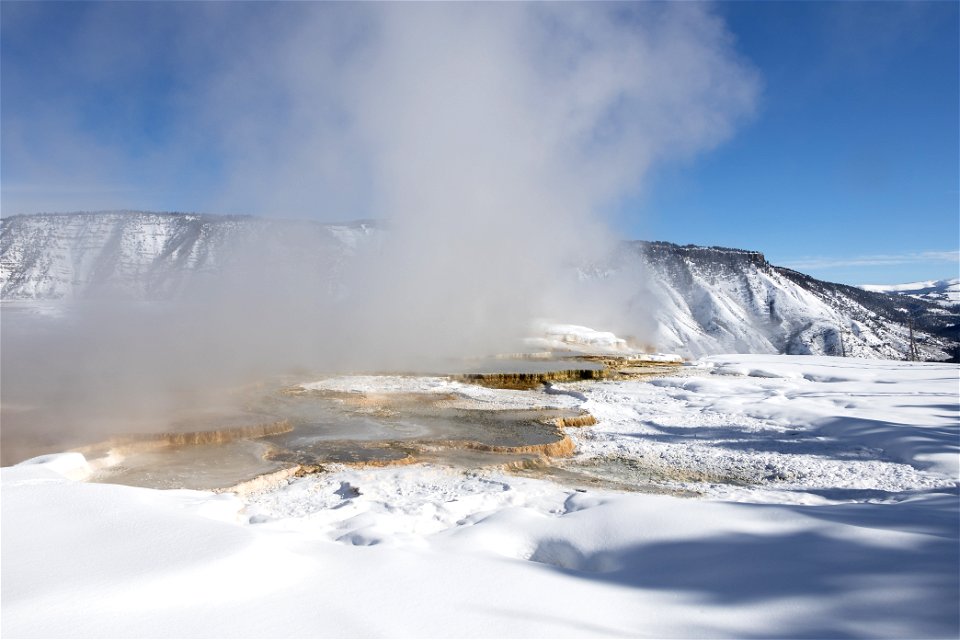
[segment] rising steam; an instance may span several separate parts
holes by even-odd
[[[323,278],[295,258],[311,251],[289,238],[288,260],[265,260],[257,243],[235,249],[233,272],[162,311],[103,301],[64,331],[27,342],[4,333],[4,404],[15,390],[28,389],[32,400],[55,408],[64,428],[90,408],[128,413],[134,406],[156,411],[166,391],[203,388],[295,365],[323,369],[424,367],[451,357],[494,353],[513,347],[532,318],[547,317],[636,332],[635,321],[624,315],[620,283],[578,286],[573,267],[608,255],[614,238],[602,215],[641,190],[651,165],[687,157],[720,144],[752,109],[758,85],[753,72],[738,58],[722,21],[703,5],[691,3],[398,3],[370,4],[307,3],[279,5],[180,5],[170,8],[163,25],[182,49],[168,54],[186,79],[178,119],[167,140],[148,158],[129,158],[162,182],[177,176],[168,168],[203,145],[217,152],[221,178],[180,209],[326,219],[373,217],[386,220],[386,234],[354,259],[336,296]],[[96,8],[105,22],[89,21],[87,27],[102,36],[122,27],[131,6],[108,3]],[[102,43],[97,59],[102,66],[130,64]],[[148,209],[150,201],[123,203]]]
[[[572,319],[591,306],[569,288],[569,267],[609,253],[610,236],[601,213],[642,188],[644,175],[653,163],[688,156],[717,144],[729,135],[735,122],[750,111],[756,92],[755,78],[734,55],[724,24],[701,5],[687,4],[388,4],[354,9],[347,20],[338,11],[316,10],[268,55],[266,66],[280,71],[274,87],[289,103],[293,120],[279,130],[275,122],[246,123],[248,140],[278,142],[230,156],[234,181],[220,206],[282,212],[288,205],[307,215],[328,209],[330,202],[363,203],[373,215],[391,221],[390,236],[381,253],[358,276],[348,325],[358,333],[350,343],[403,360],[426,354],[456,355],[494,350],[519,334],[531,317],[545,316]],[[242,104],[250,85],[233,83],[212,102]]]

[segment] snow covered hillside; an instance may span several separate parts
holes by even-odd
[[[810,357],[736,355],[712,357],[652,383],[633,381],[571,384],[563,402],[576,402],[600,420],[595,427],[566,429],[577,442],[576,456],[556,463],[559,476],[512,475],[494,467],[472,469],[436,464],[356,469],[343,465],[238,493],[148,489],[80,481],[91,472],[80,453],[47,456],[2,469],[2,620],[4,637],[353,637],[956,638],[960,628],[957,365]],[[395,377],[334,378],[337,388],[397,392]],[[600,475],[634,488],[625,492],[590,480]],[[523,392],[480,389],[486,397],[515,398]],[[431,380],[409,378],[409,385],[431,387]]]
[[[908,310],[901,299],[848,286],[821,281],[792,270],[771,265],[760,252],[717,247],[679,246],[672,243],[639,241],[627,244],[611,264],[612,272],[641,262],[641,282],[635,305],[649,307],[647,300],[655,299],[656,346],[663,350],[699,355],[721,352],[803,354],[904,359],[910,348],[908,323],[913,314],[916,343],[922,359],[944,360],[957,350],[959,315],[919,300]]]
[[[619,273],[631,274],[621,289],[642,332],[630,326],[611,327],[621,334],[644,333],[657,349],[691,356],[727,352],[813,354],[898,359],[905,359],[910,351],[909,323],[912,315],[916,344],[921,360],[943,360],[957,356],[959,313],[924,300],[911,299],[908,306],[901,297],[820,281],[790,270],[770,265],[759,252],[711,247],[681,246],[660,242],[626,242],[610,263],[583,276],[600,279]],[[358,246],[378,236],[375,224],[326,225],[314,222],[185,214],[125,212],[109,213],[17,216],[0,220],[0,292],[3,300],[42,300],[80,298],[119,291],[140,299],[162,299],[179,295],[204,275],[229,268],[238,251],[264,262],[281,255],[288,264],[298,264],[298,277],[309,272],[324,274],[332,286]]]
[[[323,225],[308,221],[276,220],[239,216],[136,212],[111,212],[103,213],[41,214],[0,219],[0,297],[5,300],[82,298],[117,293],[147,300],[163,299],[179,295],[203,274],[231,268],[231,262],[251,254],[264,263],[282,254],[289,263],[298,262],[303,270],[322,270],[334,276],[343,258],[349,255],[360,240],[373,231],[371,225],[361,222],[344,225]]]
[[[960,278],[939,280],[923,281],[894,285],[861,285],[862,289],[869,291],[901,295],[936,303],[948,307],[960,305]]]

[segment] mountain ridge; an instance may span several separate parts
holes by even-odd
[[[624,242],[601,271],[609,275],[586,275],[585,279],[625,276],[628,302],[638,323],[647,322],[656,347],[694,356],[723,352],[814,354],[899,359],[909,358],[911,324],[915,349],[921,359],[942,360],[957,356],[958,314],[932,302],[823,281],[799,272],[770,264],[761,251],[637,240]],[[239,247],[264,265],[279,260],[325,275],[333,286],[359,245],[370,240],[386,226],[375,219],[336,223],[248,216],[169,212],[114,211],[18,215],[0,219],[0,300],[81,299],[115,291],[147,300],[174,298],[201,276],[232,269],[231,257]]]

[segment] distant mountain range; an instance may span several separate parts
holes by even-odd
[[[960,304],[960,277],[946,280],[924,281],[894,285],[859,285],[863,290],[906,296],[935,303],[948,307],[954,307]]]
[[[585,277],[605,278],[620,271],[637,274],[628,304],[645,305],[645,314],[654,318],[653,337],[656,348],[694,356],[724,352],[815,354],[876,358],[906,359],[910,352],[911,324],[916,351],[922,360],[956,359],[960,342],[960,307],[944,305],[957,290],[957,280],[899,288],[856,287],[825,282],[792,270],[769,264],[761,253],[736,249],[638,241],[623,243],[608,264]],[[231,269],[230,258],[239,247],[264,263],[281,257],[303,269],[327,274],[333,284],[359,244],[370,241],[379,231],[375,222],[336,224],[230,216],[137,212],[17,215],[0,220],[0,296],[4,300],[43,300],[84,298],[115,291],[146,300],[173,298],[199,276]]]

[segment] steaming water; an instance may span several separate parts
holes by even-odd
[[[246,423],[253,418],[287,422],[293,427],[290,432],[216,445],[166,446],[123,454],[122,461],[99,472],[96,481],[162,488],[214,489],[228,487],[266,473],[298,465],[320,466],[333,463],[382,465],[416,461],[429,461],[471,468],[509,464],[538,458],[536,447],[562,442],[565,434],[549,421],[580,416],[580,411],[557,409],[511,410],[475,410],[443,406],[446,396],[408,394],[395,406],[345,402],[341,396],[318,393],[290,393],[277,384],[249,399],[245,406],[253,413],[237,418]],[[228,419],[215,420],[218,428],[229,429]]]
[[[538,422],[549,415],[544,411],[472,411],[437,409],[430,415],[420,408],[421,414],[397,419],[358,418],[347,416],[340,422],[314,422],[298,425],[292,433],[265,438],[281,451],[269,454],[272,458],[305,464],[319,464],[335,462],[384,462],[400,460],[419,453],[426,446],[454,449],[474,443],[490,447],[505,448],[526,447],[554,443],[562,438],[556,427]],[[347,440],[343,439],[349,432],[354,436]],[[492,464],[501,462],[498,457]]]
[[[201,490],[210,490],[232,486],[238,482],[281,469],[285,465],[265,458],[268,446],[258,441],[241,440],[235,442],[213,445],[190,445],[164,448],[148,452],[127,454],[121,463],[100,473],[94,480],[101,482],[164,489],[187,488]]]
[[[472,468],[507,465],[571,484],[617,484],[621,476],[625,481],[623,488],[638,488],[650,479],[612,469],[562,469],[544,464],[537,447],[557,445],[565,434],[549,421],[580,416],[578,410],[483,410],[452,407],[437,395],[410,395],[385,401],[379,396],[368,402],[352,402],[361,395],[350,398],[322,393],[292,394],[284,392],[291,384],[304,377],[277,379],[250,388],[217,411],[208,403],[175,403],[159,411],[133,416],[124,414],[125,385],[115,387],[113,397],[106,397],[106,411],[96,417],[97,431],[78,430],[68,414],[54,414],[28,396],[26,402],[19,400],[12,385],[6,386],[3,405],[5,465],[41,453],[75,447],[95,455],[105,455],[111,446],[88,447],[109,434],[139,433],[149,443],[151,433],[184,432],[226,433],[233,429],[278,421],[289,421],[291,432],[214,444],[163,445],[162,438],[149,447],[116,446],[119,461],[100,470],[94,481],[160,488],[214,489],[228,487],[264,474],[298,465],[351,464],[389,464],[422,461]],[[578,358],[542,359],[520,357],[449,363],[446,375],[481,374],[496,385],[496,375],[549,375],[556,372],[601,371],[605,365]],[[15,329],[27,329],[35,335],[64,321],[47,308],[27,305],[22,309],[4,306],[5,338]]]
[[[390,464],[412,458],[472,467],[499,465],[529,458],[522,454],[511,455],[502,451],[460,451],[460,447],[476,444],[492,447],[524,447],[554,443],[563,438],[557,428],[536,421],[552,413],[533,411],[453,411],[440,409],[435,414],[395,419],[352,415],[346,412],[334,417],[296,424],[292,432],[250,441],[244,440],[226,444],[169,447],[125,456],[119,465],[106,469],[97,477],[97,481],[161,488],[209,489],[227,487],[263,474],[296,464],[319,465],[334,463],[359,463]],[[315,398],[307,404],[321,405],[321,412],[333,412]]]

